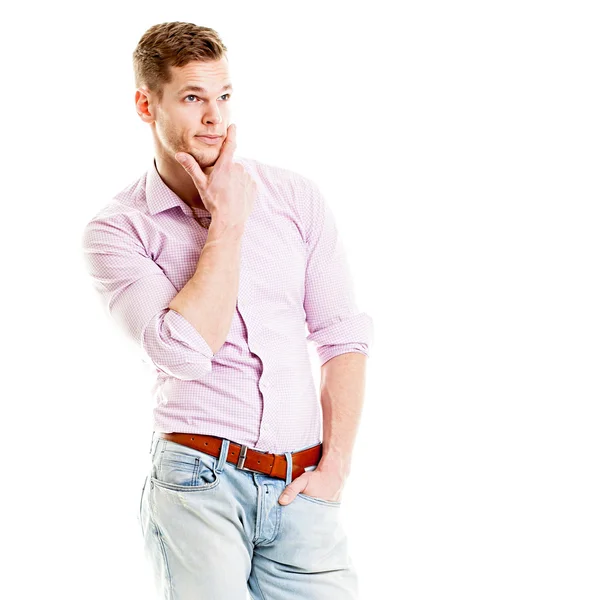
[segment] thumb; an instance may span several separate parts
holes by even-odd
[[[184,152],[179,152],[174,155],[175,158],[191,177],[199,191],[203,191],[207,188],[208,181],[206,176],[195,159],[190,155]]]
[[[283,491],[283,492],[279,498],[279,503],[283,505],[288,504],[296,497],[297,493],[289,486],[287,486]]]
[[[285,487],[282,493],[279,498],[279,503],[284,505],[290,503],[294,500],[298,493],[304,490],[308,483],[308,479],[303,474],[297,478],[291,483]]]

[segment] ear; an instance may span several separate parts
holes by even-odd
[[[154,110],[150,102],[150,93],[148,89],[144,87],[139,87],[135,93],[135,98],[136,112],[144,122],[149,123],[154,122],[155,118],[153,114]]]

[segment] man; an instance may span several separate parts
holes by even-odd
[[[237,130],[230,122],[232,87],[225,47],[213,29],[175,21],[152,26],[142,37],[134,53],[136,113],[152,130],[156,154],[147,173],[122,191],[86,225],[82,241],[87,268],[107,310],[156,369],[154,429],[151,445],[151,470],[142,490],[140,518],[147,553],[161,598],[243,600],[249,591],[253,598],[273,600],[326,600],[358,598],[358,583],[340,518],[341,492],[347,477],[364,394],[366,360],[373,333],[372,319],[355,307],[350,276],[331,210],[313,181],[297,173],[247,158],[234,158]],[[306,340],[315,343],[321,366],[320,403],[312,376]]]

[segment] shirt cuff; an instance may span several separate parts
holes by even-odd
[[[331,345],[326,345],[317,348],[317,353],[320,359],[321,366],[334,357],[342,354],[354,352],[363,354],[369,358],[369,349],[366,344],[358,343],[347,343],[349,344]]]
[[[199,352],[207,358],[211,360],[215,357],[211,348],[203,337],[192,324],[179,313],[173,309],[169,309],[165,315],[163,323],[168,329],[171,337],[186,346],[191,350]]]
[[[338,317],[336,321],[326,326],[312,332],[307,336],[307,340],[314,342],[319,346],[326,345],[354,343],[363,343],[371,346],[373,338],[373,322],[371,317],[367,313],[361,312],[344,318]]]

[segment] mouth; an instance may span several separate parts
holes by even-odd
[[[214,145],[218,143],[221,139],[221,136],[194,136],[199,139],[203,142],[209,145]]]

